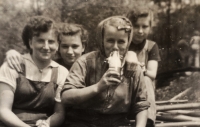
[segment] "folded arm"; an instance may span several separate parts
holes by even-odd
[[[54,112],[47,120],[39,120],[36,122],[36,126],[39,127],[57,127],[61,125],[62,125],[63,121],[64,123],[65,117],[65,109],[62,103],[57,102],[55,105]]]

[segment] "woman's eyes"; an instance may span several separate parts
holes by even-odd
[[[48,44],[51,44],[56,43],[54,42],[56,41],[52,40],[47,41],[50,43]]]
[[[112,43],[114,43],[114,40],[110,39],[108,39],[107,42]]]
[[[45,40],[43,39],[38,39],[37,42],[41,43],[45,43]],[[53,40],[48,40],[49,45],[50,44],[54,44],[56,42]]]
[[[126,42],[122,40],[121,40],[117,42],[120,44],[124,44]]]
[[[64,48],[68,48],[69,46],[62,45],[61,47]]]
[[[60,47],[67,49],[71,46],[63,45]],[[72,45],[71,48],[75,49],[79,47],[78,45]]]
[[[140,28],[145,29],[149,27],[150,26],[145,25],[141,26],[137,25],[134,25],[134,28],[139,29]]]
[[[144,30],[145,29],[149,27],[148,26],[142,26]]]
[[[72,48],[75,49],[79,47],[78,45],[73,45]]]
[[[118,44],[122,44],[126,42],[123,40],[118,40],[118,42],[117,40]],[[108,43],[115,43],[115,40],[107,40]]]
[[[139,28],[139,25],[134,25],[134,28]]]
[[[42,43],[46,42],[42,39],[38,39],[37,42]]]

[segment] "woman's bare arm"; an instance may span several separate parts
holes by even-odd
[[[1,82],[0,85],[0,120],[5,124],[8,126],[12,127],[16,126],[21,127],[31,127],[25,123],[18,118],[12,111],[12,107],[14,98],[14,93],[12,89],[9,85],[6,84]]]
[[[149,62],[148,60],[147,66],[146,73],[145,71],[145,76],[147,76],[151,78],[153,81],[155,79],[157,74],[158,62],[154,60],[150,60]]]

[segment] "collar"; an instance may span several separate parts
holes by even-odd
[[[147,39],[145,39],[142,43],[136,44],[132,42],[130,45],[129,50],[138,51],[142,50],[144,47],[146,43]]]
[[[35,63],[32,58],[30,54],[31,53],[26,53],[28,54],[24,54],[23,57],[25,59],[29,61],[34,64],[35,64]],[[59,64],[52,60],[51,60],[50,64],[46,67],[53,67],[54,68],[59,66]]]

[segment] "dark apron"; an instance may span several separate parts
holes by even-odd
[[[56,85],[57,78],[58,68],[52,68],[51,82],[46,82],[32,81],[28,79],[26,79],[25,73],[19,73],[19,77],[17,80],[17,85],[14,97],[13,107],[13,111],[21,120],[29,125],[34,127],[37,120],[42,119],[47,119],[52,113],[53,115],[55,100],[54,100],[56,92],[55,94],[55,92],[57,88],[57,83]],[[5,127],[1,121],[0,122],[0,127]],[[22,72],[26,72],[25,69],[25,68],[22,64],[22,68],[25,70]]]
[[[147,101],[149,101],[151,103],[150,107],[148,109],[148,118],[155,122],[156,116],[156,111],[155,96],[155,81],[151,79],[147,76],[143,77],[145,78],[145,82],[147,90],[147,96],[148,94]],[[139,62],[143,62],[145,63],[145,67],[147,68],[148,58],[148,54],[150,50],[151,50],[155,43],[148,40],[146,40],[146,43],[144,47],[141,51],[136,51]]]

